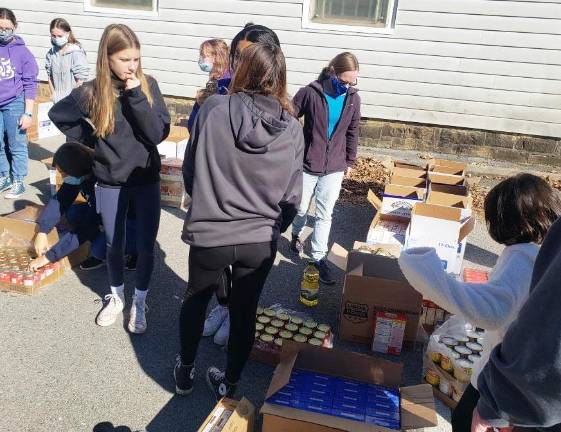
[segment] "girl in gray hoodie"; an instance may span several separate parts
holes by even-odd
[[[51,91],[53,102],[57,102],[70,94],[73,89],[79,86],[88,79],[89,73],[89,66],[86,57],[86,53],[75,37],[68,22],[62,18],[56,18],[50,22],[50,29],[52,48],[47,52],[45,66]]]

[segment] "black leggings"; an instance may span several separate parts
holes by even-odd
[[[237,383],[251,351],[254,342],[255,328],[255,315],[261,293],[267,277],[273,265],[277,249],[276,242],[261,243],[208,248],[203,248],[191,246],[189,257],[189,281],[180,316],[181,359],[183,364],[190,365],[194,363],[204,324],[206,309],[213,294],[222,282],[224,271],[228,266],[232,265],[232,286],[229,298],[230,326],[230,335],[228,345],[226,379],[231,383]]]
[[[136,217],[136,245],[138,257],[136,275],[136,289],[143,291],[148,289],[149,284],[154,265],[154,247],[159,227],[161,207],[160,198],[160,182],[139,186],[108,187],[101,185],[96,186],[96,204],[98,212],[101,216],[107,244],[107,263],[109,279],[111,286],[121,286],[124,281],[125,229],[129,207],[133,204]]]
[[[469,384],[462,396],[457,406],[452,413],[452,428],[453,432],[470,432],[471,428],[473,412],[477,405],[480,397],[479,392],[470,384]]]

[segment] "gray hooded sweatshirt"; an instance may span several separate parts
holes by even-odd
[[[505,335],[502,343],[493,350],[488,362],[478,380],[478,387],[481,397],[478,404],[479,413],[494,426],[501,427],[509,424],[524,428],[534,428],[550,431],[561,431],[561,241],[561,218],[550,229],[538,254],[533,271],[529,297]]]
[[[46,56],[45,68],[48,76],[52,81],[55,91],[53,98],[53,102],[57,102],[70,94],[75,87],[77,81],[87,81],[89,74],[89,66],[86,57],[86,53],[80,45],[68,43],[65,47],[64,53],[62,53],[62,49],[54,46],[49,50]]]
[[[281,107],[278,101],[272,97],[236,93],[229,96],[215,95],[206,100],[196,118],[184,158],[183,173],[186,190],[193,200],[186,216],[182,238],[188,244],[200,247],[214,247],[275,241],[292,222],[301,199],[304,141],[302,129],[297,120]]]

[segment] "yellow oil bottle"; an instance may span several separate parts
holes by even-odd
[[[318,304],[319,284],[319,272],[317,268],[313,262],[309,262],[304,271],[301,284],[300,297],[300,301],[305,305],[309,307],[313,307]]]

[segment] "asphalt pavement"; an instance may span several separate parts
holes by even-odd
[[[157,240],[155,269],[148,299],[148,329],[145,335],[132,335],[126,330],[127,314],[112,327],[99,328],[94,321],[100,306],[99,299],[108,292],[106,268],[88,272],[78,270],[69,272],[58,282],[33,297],[0,292],[0,432],[100,431],[124,432],[146,429],[150,432],[186,432],[196,431],[215,404],[204,382],[204,372],[210,365],[225,366],[225,352],[208,338],[202,341],[198,355],[195,391],[188,397],[175,396],[172,372],[179,346],[178,333],[179,312],[188,274],[187,262],[188,247],[179,239],[184,216],[180,210],[167,208],[162,211],[161,224]],[[277,259],[262,295],[261,304],[265,306],[276,304],[308,313],[318,321],[336,326],[344,273],[336,270],[337,283],[330,287],[321,286],[319,306],[309,310],[298,302],[299,284],[305,262],[292,257],[288,250],[288,239],[281,241]],[[27,194],[15,202],[0,198],[0,214],[6,214],[31,202],[40,203],[49,200],[48,170],[39,161],[51,155],[58,145],[57,139],[30,147],[30,170]],[[355,240],[364,239],[374,211],[371,207],[338,203],[334,213],[331,239],[349,249]],[[473,266],[485,268],[493,266],[502,248],[490,239],[483,224],[479,223],[470,237],[465,260]],[[273,371],[272,367],[249,361],[237,393],[245,396],[257,406],[261,405]],[[414,352],[408,352],[390,360],[404,362],[403,385],[413,385],[421,381],[422,346]],[[439,426],[429,431],[450,431],[448,408],[438,402]],[[130,304],[134,283],[134,273],[128,271],[126,278],[127,310]],[[336,346],[345,349],[368,352],[364,346],[336,342]]]

